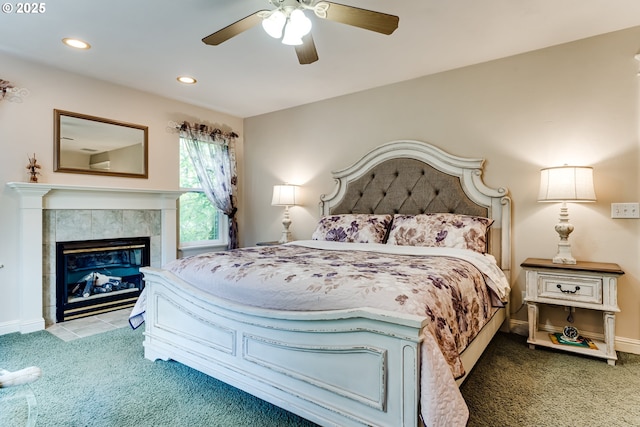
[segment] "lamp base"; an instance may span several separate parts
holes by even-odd
[[[293,241],[291,232],[287,231],[283,231],[281,238],[278,241],[278,243],[282,243],[280,244],[287,243]]]
[[[576,259],[571,254],[571,246],[568,240],[569,235],[573,232],[574,226],[569,223],[569,217],[566,202],[562,202],[559,220],[559,223],[554,227],[560,238],[560,242],[558,244],[558,253],[552,260],[553,263],[560,264],[576,264]]]
[[[278,241],[278,243],[287,243],[292,241],[292,235],[290,231],[289,232],[289,228],[291,224],[291,220],[289,214],[289,207],[285,205],[285,210],[282,223],[283,225],[283,229],[281,237]]]
[[[571,247],[569,243],[560,242],[558,245],[558,252],[552,260],[553,263],[558,264],[575,264],[577,263],[576,259],[572,256],[571,251]]]
[[[567,258],[556,255],[552,260],[552,263],[556,264],[560,264],[575,265],[577,262],[575,258]]]

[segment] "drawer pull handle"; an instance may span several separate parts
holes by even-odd
[[[578,291],[580,290],[580,286],[575,286],[574,290],[562,289],[562,285],[561,284],[557,284],[557,288],[563,293],[570,294],[574,294]]]

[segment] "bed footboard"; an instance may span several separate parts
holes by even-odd
[[[420,331],[426,319],[416,316],[394,315],[378,310],[348,310],[313,312],[285,312],[238,305],[208,296],[169,272],[151,268],[144,268],[147,298],[145,341],[145,357],[149,359],[175,360],[321,425],[328,426],[419,426]]]

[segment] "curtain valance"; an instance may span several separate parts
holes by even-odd
[[[193,139],[197,139],[204,142],[216,142],[226,144],[238,137],[238,134],[232,131],[224,131],[218,128],[217,128],[203,124],[198,124],[196,123],[192,124],[185,121],[175,127],[183,137],[189,137]]]

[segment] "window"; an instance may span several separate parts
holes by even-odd
[[[180,150],[180,187],[184,190],[190,190],[179,198],[179,244],[181,249],[191,246],[220,246],[227,245],[228,237],[226,216],[210,202],[201,187],[186,148],[181,139]]]

